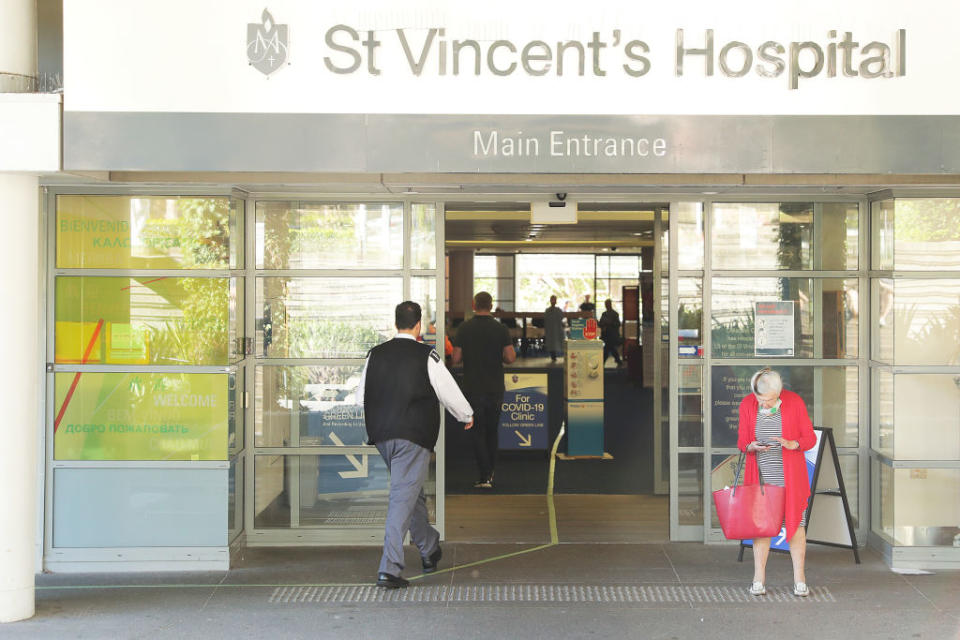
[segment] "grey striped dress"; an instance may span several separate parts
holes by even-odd
[[[781,487],[785,486],[782,456],[782,450],[778,443],[765,452],[757,452],[757,463],[764,482]],[[774,437],[782,437],[782,412],[778,410],[775,414],[765,414],[758,411],[755,429],[755,440],[763,442],[775,442]],[[799,526],[806,527],[807,521],[805,509]]]

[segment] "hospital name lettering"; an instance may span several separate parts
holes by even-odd
[[[594,30],[589,40],[534,40],[519,42],[503,39],[448,38],[446,28],[406,30],[402,28],[386,31],[369,30],[362,32],[348,25],[339,24],[327,29],[324,42],[331,53],[323,58],[326,69],[335,74],[365,73],[376,77],[384,73],[377,56],[385,40],[395,56],[402,56],[411,75],[460,76],[586,76],[603,77],[613,73],[639,78],[646,76],[657,63],[657,55],[645,40],[628,37],[620,28],[606,33]],[[887,41],[875,40],[861,42],[852,31],[827,30],[823,39],[781,42],[774,39],[749,43],[738,40],[719,39],[712,28],[695,34],[678,28],[672,53],[673,73],[678,78],[701,74],[707,77],[719,75],[734,79],[751,75],[766,79],[782,79],[789,90],[799,89],[802,80],[821,76],[829,78],[893,78],[906,76],[906,29],[896,30]]]

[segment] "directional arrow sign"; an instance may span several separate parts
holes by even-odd
[[[364,478],[368,477],[369,472],[368,455],[363,453],[360,457],[352,454],[345,454],[346,458],[355,469],[352,471],[344,471],[338,472],[341,478],[345,479]],[[329,435],[330,440],[337,446],[345,446],[341,439],[332,431]]]
[[[523,435],[519,430],[514,430],[514,433],[518,436],[519,440],[519,447],[530,447],[532,444],[532,434]]]

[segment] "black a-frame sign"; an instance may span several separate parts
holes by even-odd
[[[860,559],[846,491],[840,469],[839,459],[832,429],[823,427],[815,427],[813,431],[820,432],[819,442],[811,484],[811,494],[808,501],[806,538],[807,542],[852,549],[857,565]],[[771,542],[771,551],[789,552],[789,545],[774,538]],[[741,541],[739,548],[738,561],[742,561],[745,548],[752,547],[752,541]],[[829,455],[825,457],[825,452],[829,448]]]

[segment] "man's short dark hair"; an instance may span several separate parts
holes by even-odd
[[[421,321],[422,315],[421,307],[418,303],[411,301],[404,301],[397,305],[395,311],[395,325],[398,330],[408,330],[413,328]]]
[[[474,305],[476,310],[483,311],[490,311],[493,306],[493,300],[491,295],[487,292],[481,291],[474,296]]]

